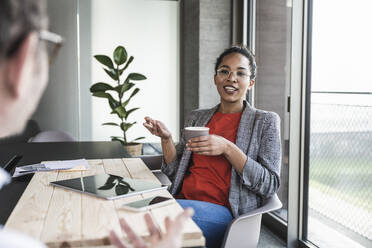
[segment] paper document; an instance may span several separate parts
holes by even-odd
[[[79,159],[77,160],[72,160],[56,161],[52,161],[44,162],[45,168],[49,169],[58,170],[84,170],[89,169],[89,165],[87,161],[84,159]]]
[[[66,172],[75,171],[88,170],[90,167],[88,163],[85,159],[80,159],[76,160],[54,161],[48,161],[41,164],[36,164],[16,167],[13,177],[17,177],[37,172],[54,171],[58,170],[61,171]]]

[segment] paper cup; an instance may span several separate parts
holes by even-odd
[[[207,127],[185,127],[184,129],[184,133],[186,141],[187,141],[192,138],[203,136],[208,136],[209,134],[209,128]]]

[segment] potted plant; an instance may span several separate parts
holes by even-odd
[[[90,91],[94,97],[106,98],[111,109],[111,114],[115,115],[120,119],[119,123],[112,122],[108,122],[101,124],[103,125],[116,126],[122,130],[122,136],[111,136],[111,140],[120,142],[131,155],[141,155],[142,145],[143,144],[135,142],[145,137],[140,137],[136,138],[128,142],[127,135],[128,130],[137,122],[131,122],[127,120],[130,114],[139,109],[138,107],[128,109],[128,105],[130,101],[140,90],[139,88],[135,87],[135,81],[145,80],[147,78],[143,75],[138,73],[129,73],[124,80],[122,80],[124,72],[135,58],[132,56],[128,57],[126,50],[123,46],[117,46],[114,51],[112,60],[109,56],[103,55],[95,55],[94,58],[104,66],[104,70],[115,83],[114,85],[104,82],[98,82],[91,86]]]

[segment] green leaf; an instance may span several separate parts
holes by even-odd
[[[113,141],[118,141],[123,145],[125,145],[125,142],[124,141],[119,139],[115,137],[110,139]]]
[[[126,112],[125,108],[124,108],[121,106],[118,107],[114,109],[115,113],[117,113],[120,118],[125,118],[126,114]]]
[[[110,85],[106,83],[100,82],[98,83],[97,83],[91,86],[90,90],[92,93],[97,92],[103,92],[109,90],[113,90],[114,88]]]
[[[105,55],[95,55],[94,57],[97,61],[106,66],[110,68],[110,69],[114,69],[113,63],[110,57],[109,57]]]
[[[122,106],[125,108],[126,107],[130,100],[130,98],[129,98],[124,102],[123,101]]]
[[[135,84],[133,83],[124,83],[122,88],[121,89],[121,94],[123,94],[127,91],[131,89]]]
[[[123,141],[123,137],[119,136],[110,136],[111,139],[115,138]]]
[[[109,70],[105,69],[104,70],[112,79],[116,81],[118,80],[118,76],[116,72],[117,71],[113,69]]]
[[[130,96],[130,98],[131,98],[138,93],[140,89],[138,88],[136,88],[132,93]]]
[[[110,122],[106,123],[101,124],[103,125],[107,125],[116,126],[120,126],[116,123]]]
[[[124,70],[126,70],[129,65],[130,65],[134,58],[135,57],[131,56],[130,57],[126,64],[124,68],[119,71],[120,75],[122,74]]]
[[[120,103],[118,101],[114,100],[114,102],[109,100],[108,101],[110,106],[112,110],[113,110],[119,106],[120,106]]]
[[[128,76],[129,79],[139,81],[139,80],[143,80],[147,79],[144,75],[137,73],[130,73]]]
[[[132,141],[142,140],[140,139],[145,139],[145,137],[139,137],[135,139]]]
[[[104,92],[95,92],[94,91],[93,96],[102,98],[106,98],[111,102],[114,104],[118,104],[116,105],[120,104],[108,93]]]
[[[123,123],[125,122],[121,123],[120,128],[121,126],[121,129],[125,132],[131,127],[135,124],[136,124],[136,122],[130,123]]]
[[[124,64],[127,59],[127,53],[124,47],[122,46],[118,46],[114,51],[113,55],[114,59],[114,61],[117,65],[121,65]]]
[[[129,115],[129,114],[139,109],[140,108],[135,108],[128,110],[126,114],[126,119]]]

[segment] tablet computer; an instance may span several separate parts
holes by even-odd
[[[111,200],[126,197],[132,196],[138,194],[162,189],[166,189],[167,186],[163,186],[159,183],[151,181],[139,179],[134,179],[108,174],[100,174],[96,175],[76,178],[58,181],[51,182],[49,183],[55,186],[60,187],[106,199]]]

